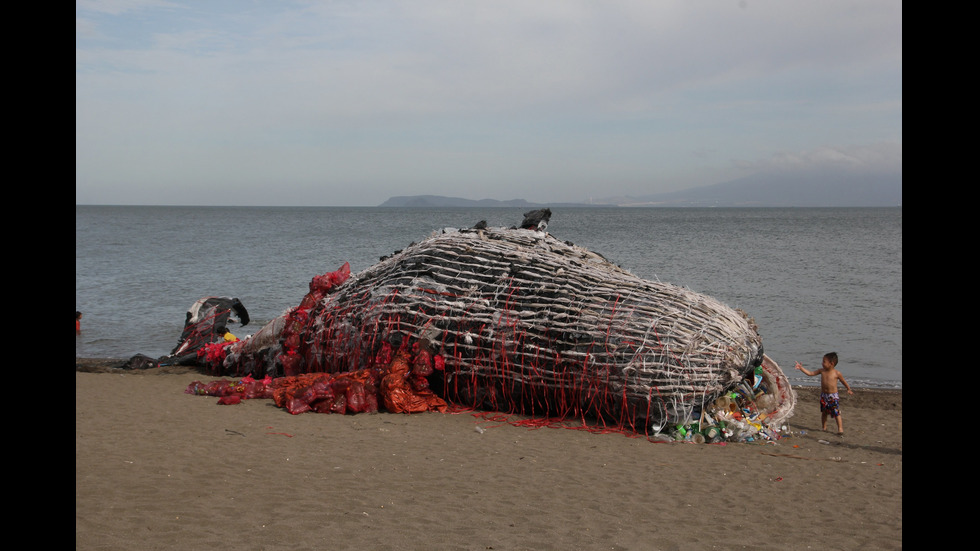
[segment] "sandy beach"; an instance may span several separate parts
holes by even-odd
[[[821,430],[817,387],[799,387],[791,436],[772,443],[656,443],[648,439],[570,429],[517,427],[502,416],[456,413],[334,415],[313,413],[292,415],[265,398],[218,406],[217,398],[184,393],[191,382],[215,380],[188,367],[127,371],[76,361],[76,550],[236,549],[249,550],[509,550],[902,549],[902,392],[862,388],[841,397],[845,437]]]

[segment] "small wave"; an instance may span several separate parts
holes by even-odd
[[[902,389],[902,381],[879,380],[862,378],[854,379],[848,378],[848,381],[852,387],[857,388],[886,389],[891,389],[898,390]],[[820,387],[819,379],[814,377],[807,377],[805,378],[788,376],[790,384],[794,386],[811,387]]]

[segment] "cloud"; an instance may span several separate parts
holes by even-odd
[[[76,0],[76,14],[105,14],[115,16],[119,16],[132,13],[152,13],[160,10],[181,9],[185,7],[185,3],[166,0]]]
[[[807,151],[777,151],[768,159],[751,161],[747,160],[733,162],[740,169],[751,172],[800,171],[825,168],[841,169],[867,173],[884,173],[893,174],[902,172],[902,144],[892,142],[884,142],[867,145],[855,145],[839,147],[826,146]]]
[[[421,194],[469,186],[538,201],[589,195],[596,185],[623,187],[622,193],[649,192],[724,181],[751,164],[775,163],[781,152],[849,148],[839,144],[901,143],[901,3],[884,1],[794,3],[754,0],[745,2],[543,1],[215,2],[91,0],[76,2],[76,197],[108,197],[100,189],[114,189],[116,198],[179,196],[171,191],[182,181],[245,191],[258,202],[276,200],[260,188],[271,179],[318,203],[379,204],[392,189]]]

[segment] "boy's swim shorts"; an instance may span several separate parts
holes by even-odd
[[[821,393],[820,398],[820,409],[822,413],[826,413],[835,418],[840,415],[839,404],[839,393]]]

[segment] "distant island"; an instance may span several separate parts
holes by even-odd
[[[759,174],[723,183],[677,191],[635,196],[607,197],[591,201],[571,202],[533,203],[522,199],[501,200],[485,199],[478,200],[431,195],[402,196],[392,197],[379,206],[384,207],[417,207],[422,208],[445,207],[516,207],[523,208],[556,207],[570,208],[575,207],[898,207],[902,205],[902,173],[857,173],[829,169],[801,172]]]

